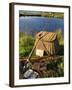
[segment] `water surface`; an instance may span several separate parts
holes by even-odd
[[[29,34],[33,35],[37,32],[42,31],[53,31],[61,29],[63,33],[64,27],[64,20],[62,19],[53,18],[41,17],[30,16],[26,16],[24,17],[20,17],[19,20],[19,24],[20,22],[19,26],[20,32],[27,32]]]

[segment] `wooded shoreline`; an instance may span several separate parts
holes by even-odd
[[[36,13],[38,14],[34,13],[36,14],[32,13],[28,13],[24,12],[26,13],[21,13],[19,14],[20,18],[22,16],[33,16],[40,17],[44,17],[53,18],[64,19],[64,13],[52,12],[46,12]]]

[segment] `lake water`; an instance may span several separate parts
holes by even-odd
[[[19,20],[19,26],[20,32],[27,32],[29,34],[33,35],[37,32],[42,31],[53,31],[61,29],[63,33],[64,27],[64,20],[62,19],[53,18],[41,17],[29,16],[25,16],[27,17],[20,17]]]

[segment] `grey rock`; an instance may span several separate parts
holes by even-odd
[[[24,74],[24,76],[23,77],[28,79],[29,78],[36,78],[40,75],[39,74],[31,69],[28,69]]]
[[[31,77],[29,76],[34,72],[32,71],[34,70],[30,69],[28,70],[24,73],[24,77],[27,78]]]

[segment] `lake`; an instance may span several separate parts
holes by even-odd
[[[40,31],[55,31],[61,29],[63,34],[64,30],[64,20],[63,19],[53,18],[42,17],[28,16],[23,17],[23,16],[19,18],[19,28],[20,32],[25,32],[31,35],[36,35],[34,34]]]

